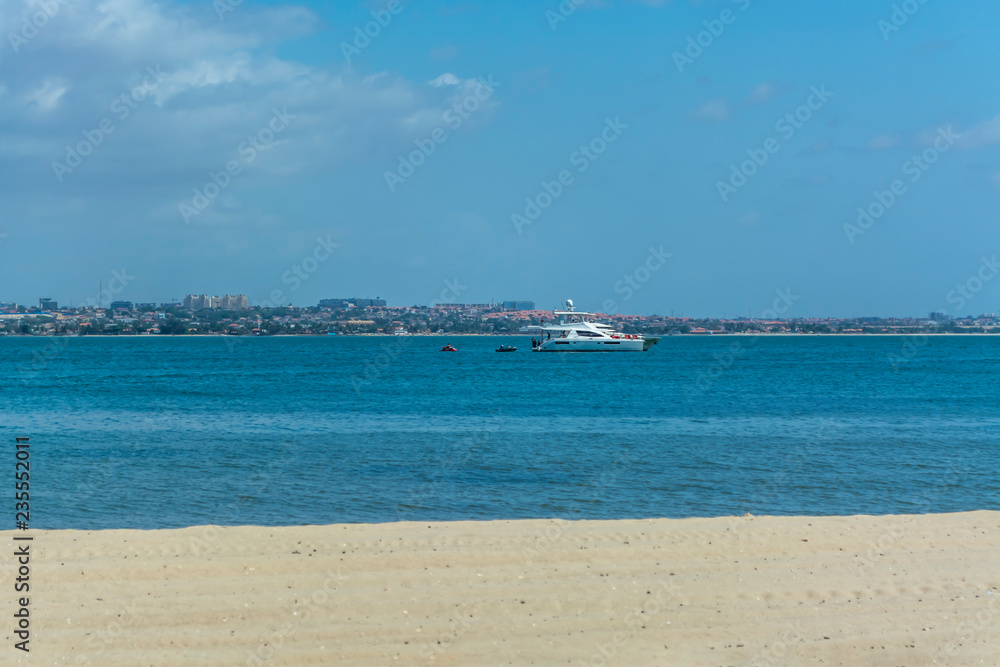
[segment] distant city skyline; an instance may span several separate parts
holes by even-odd
[[[243,294],[229,295],[188,294],[180,300],[157,301],[151,300],[117,300],[118,304],[128,304],[128,308],[153,307],[160,309],[167,307],[178,307],[193,311],[213,309],[224,310],[244,310],[290,306],[297,308],[331,308],[337,310],[352,308],[362,309],[387,307],[391,309],[423,308],[439,306],[461,306],[480,307],[489,306],[508,311],[551,311],[565,308],[565,301],[550,307],[527,300],[490,300],[483,302],[465,302],[461,301],[414,304],[390,303],[387,299],[360,297],[328,297],[311,304],[265,304],[251,302]],[[641,313],[585,308],[574,303],[576,310],[606,314],[649,317],[654,316],[678,319],[716,319],[728,321],[781,319],[786,320],[853,319],[906,320],[919,319],[936,322],[972,318],[997,318],[996,311],[988,310],[952,315],[947,312],[931,311],[925,316],[919,313],[889,315],[873,314],[857,314],[845,316],[825,315],[788,315],[795,296],[787,293],[783,302],[779,292],[779,298],[761,313],[692,315],[674,311]],[[16,307],[23,307],[29,310],[46,310],[50,305],[52,310],[97,307],[99,302],[92,298],[88,303],[75,305],[67,303],[60,304],[58,299],[41,297],[36,300],[37,306],[0,298],[0,311]],[[116,301],[105,301],[100,307],[113,309]]]
[[[998,300],[994,218],[1000,186],[1000,91],[985,79],[995,56],[1000,4],[979,0],[962,4],[918,3],[903,17],[892,0],[786,4],[733,0],[591,0],[564,12],[558,3],[403,2],[387,15],[384,2],[243,2],[226,4],[172,0],[78,1],[45,5],[0,4],[4,55],[0,59],[0,166],[4,213],[0,226],[0,293],[27,304],[43,296],[78,305],[113,283],[116,299],[159,302],[182,298],[187,292],[244,293],[250,301],[313,304],[333,294],[377,295],[395,304],[530,298],[549,308],[569,298],[588,310],[721,316],[758,315],[784,290],[797,296],[789,316],[902,315],[940,311],[956,316],[993,311]]]
[[[416,334],[451,333],[506,336],[537,333],[539,326],[554,320],[554,312],[534,308],[533,302],[477,303],[448,302],[418,306],[389,306],[383,299],[335,298],[321,300],[319,307],[247,308],[243,295],[208,296],[187,294],[183,305],[114,301],[108,307],[60,308],[52,299],[39,299],[39,308],[29,309],[0,301],[0,336],[90,336],[211,335],[220,336],[327,335],[353,334],[394,336]],[[716,318],[675,317],[653,314],[597,313],[599,320],[620,328],[626,333],[705,336],[811,334],[830,335],[885,334],[934,335],[1000,334],[1000,319],[994,314],[955,319],[942,312],[932,312],[926,317],[884,318],[874,317],[834,318],[785,318],[794,299],[785,293],[758,317]]]

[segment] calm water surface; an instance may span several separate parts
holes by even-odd
[[[1,338],[0,412],[11,448],[15,435],[31,436],[32,528],[159,528],[206,524],[289,524],[554,517],[590,519],[768,514],[872,514],[1000,509],[1000,336],[922,338],[903,363],[905,338],[892,337],[666,337],[649,354],[531,354],[528,337],[39,338]],[[517,353],[494,353],[501,342],[520,346]],[[459,353],[439,353],[444,342],[456,343]]]

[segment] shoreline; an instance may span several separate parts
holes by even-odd
[[[286,527],[198,527],[164,530],[32,531],[32,654],[19,655],[11,629],[3,630],[14,665],[85,656],[89,665],[294,665],[311,664],[520,665],[817,664],[996,665],[1000,648],[1000,573],[994,559],[1000,548],[1000,511],[948,514],[829,517],[738,517],[596,521],[531,520],[476,522],[419,522]],[[14,613],[13,591],[0,598],[3,614]],[[0,568],[0,587],[11,591],[12,570]],[[2,540],[12,553],[16,531],[3,531]]]
[[[529,333],[515,333],[485,334],[463,333],[424,334],[420,333],[401,335],[377,334],[284,334],[262,335],[190,334],[173,335],[169,334],[135,334],[39,335],[9,334],[0,336],[0,340],[7,338],[116,338],[139,339],[234,338],[352,338],[366,337],[389,338],[475,337],[502,338],[527,337],[534,335]],[[1000,338],[1000,332],[996,333],[971,332],[967,333],[928,333],[737,333],[699,334],[642,334],[650,338],[656,337],[661,339],[674,338],[752,338],[764,337],[785,338],[839,337],[994,337]]]

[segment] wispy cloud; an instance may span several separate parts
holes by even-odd
[[[978,124],[966,130],[959,131],[960,137],[957,143],[958,148],[964,150],[969,150],[1000,143],[1000,115]]]
[[[709,122],[722,122],[728,120],[732,114],[732,110],[728,102],[724,99],[718,99],[706,103],[693,112],[692,116],[696,119]]]
[[[258,8],[244,4],[221,22],[212,10],[196,11],[188,5],[147,0],[75,0],[16,53],[0,57],[0,78],[6,91],[0,95],[0,171],[13,174],[0,188],[11,191],[58,186],[57,194],[90,199],[112,196],[115,190],[142,191],[149,210],[170,209],[177,194],[234,158],[237,148],[279,108],[297,117],[267,157],[250,163],[240,183],[252,186],[255,172],[278,182],[306,172],[321,172],[365,155],[401,150],[427,130],[441,124],[443,116],[476,80],[446,72],[429,82],[409,80],[397,74],[360,75],[347,66],[306,64],[278,54],[277,44],[317,30],[320,18],[303,7]],[[93,137],[104,119],[114,130],[114,140],[102,141],[65,182],[38,178],[89,134]],[[24,3],[0,3],[0,27],[3,33],[20,27]],[[152,70],[163,73],[154,87],[138,88]],[[150,100],[138,103],[131,97],[137,90]],[[478,123],[488,122],[492,114],[477,112]],[[500,103],[491,97],[490,108]],[[160,191],[168,201],[156,199]]]
[[[879,151],[891,148],[898,144],[898,139],[892,135],[886,134],[881,134],[871,139],[868,145],[868,150],[873,151]]]
[[[68,89],[66,85],[54,79],[47,79],[41,87],[30,91],[24,96],[27,104],[35,106],[40,111],[47,112],[56,108],[61,98]]]
[[[788,91],[793,89],[794,85],[787,85],[772,81],[758,83],[742,101],[734,104],[725,98],[718,98],[707,102],[692,112],[691,117],[697,120],[708,122],[722,122],[730,120],[734,115],[736,109],[743,107],[763,105]]]
[[[444,73],[429,82],[431,86],[440,88],[440,87],[459,84],[460,82],[457,76],[451,73]]]
[[[764,104],[786,92],[794,88],[794,86],[781,84],[773,81],[768,81],[756,85],[748,96],[743,102],[748,105],[755,105]]]

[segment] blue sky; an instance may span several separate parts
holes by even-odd
[[[757,316],[785,289],[797,297],[787,316],[923,315],[934,309],[956,315],[996,311],[1000,288],[987,278],[960,308],[946,297],[1000,250],[995,218],[1000,196],[1000,91],[990,75],[998,65],[1000,5],[977,0],[956,8],[939,0],[772,3],[749,1],[428,2],[372,3],[153,2],[149,0],[57,0],[0,4],[0,193],[0,300],[82,302],[124,269],[123,299],[164,302],[191,293],[245,293],[252,300],[312,305],[325,296],[380,296],[395,305],[424,304],[447,297],[463,302],[530,298],[546,308],[572,297],[581,308],[632,313]],[[377,35],[345,57],[344,48],[373,19],[372,10],[384,18]],[[883,214],[858,227],[858,207]],[[913,156],[935,159],[914,168]]]

